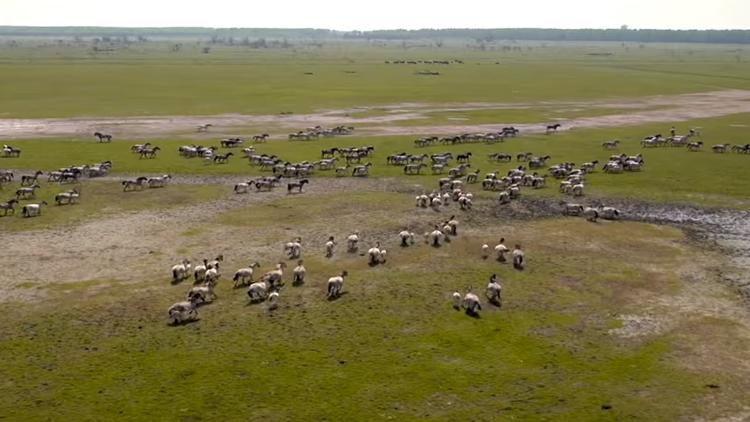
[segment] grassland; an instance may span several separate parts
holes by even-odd
[[[638,224],[597,225],[551,221],[530,224],[475,226],[450,246],[437,251],[425,246],[395,252],[386,268],[368,269],[362,258],[339,256],[330,262],[312,255],[305,257],[311,278],[303,288],[285,288],[283,309],[270,314],[263,305],[247,306],[244,293],[222,283],[217,303],[201,309],[201,322],[175,329],[163,324],[163,304],[183,294],[184,286],[168,286],[158,277],[126,287],[141,294],[121,296],[124,287],[113,283],[93,297],[83,286],[51,294],[63,307],[44,305],[11,313],[14,323],[2,325],[3,393],[0,406],[6,418],[32,420],[63,418],[97,419],[104,415],[130,420],[157,419],[177,420],[262,418],[271,420],[310,419],[344,420],[360,414],[377,419],[457,419],[470,412],[475,420],[554,418],[588,420],[632,418],[668,420],[686,416],[689,408],[712,400],[704,415],[715,415],[741,397],[747,382],[727,369],[717,372],[692,366],[691,354],[705,339],[643,334],[647,340],[627,341],[607,334],[622,324],[614,315],[643,311],[642,297],[678,297],[685,289],[678,268],[701,257],[687,249],[678,230]],[[295,231],[306,239],[316,239],[316,230],[352,224],[373,202],[398,200],[398,194],[350,198],[350,207],[335,215],[330,205],[337,197],[288,199],[232,212],[234,217],[217,216],[202,238],[208,240],[226,224],[232,230],[243,226],[251,234],[257,227],[314,213],[319,219]],[[506,281],[506,305],[501,309],[489,307],[477,321],[449,308],[447,294],[461,283],[478,283],[493,271]],[[481,261],[474,250],[476,243],[502,235],[522,242],[535,253],[528,272],[519,273],[492,261]],[[324,301],[323,280],[342,267],[351,271],[346,295],[337,302]],[[705,317],[689,322],[712,331],[715,339],[732,336],[732,325]],[[389,211],[394,220],[413,219],[411,206],[395,206]],[[279,243],[289,234],[280,230],[275,236],[264,232],[264,242]],[[216,249],[233,243],[226,236],[211,241]],[[245,255],[230,255],[228,266],[242,265]],[[377,236],[381,228],[365,226],[368,236]],[[706,384],[721,384],[721,394],[712,392]],[[570,251],[567,244],[586,244],[586,248]],[[245,214],[251,225],[237,218]],[[641,262],[638,270],[627,262]],[[689,323],[676,315],[677,324]]]
[[[211,54],[201,54],[198,45],[170,54],[171,44],[147,44],[96,54],[88,47],[39,46],[31,42],[16,48],[4,47],[0,69],[0,117],[136,116],[141,115],[192,115],[234,113],[278,113],[284,111],[299,113],[320,109],[408,102],[505,102],[592,99],[681,93],[733,88],[750,88],[750,53],[730,46],[690,46],[679,48],[666,45],[655,45],[642,49],[632,46],[609,45],[592,47],[584,44],[551,45],[529,44],[531,48],[518,53],[484,52],[453,48],[367,48],[346,44],[288,50],[261,51],[241,48],[213,47]],[[462,59],[464,65],[387,65],[385,59]],[[426,68],[439,71],[440,77],[417,76],[415,72]],[[604,49],[615,52],[614,57],[604,58],[587,55]]]
[[[698,418],[747,417],[749,310],[721,280],[734,264],[711,244],[697,242],[678,228],[630,221],[591,223],[575,218],[524,219],[524,199],[502,210],[491,201],[495,195],[470,187],[477,197],[475,210],[459,214],[459,236],[444,247],[399,247],[394,235],[404,227],[419,234],[457,210],[454,205],[439,213],[413,208],[413,193],[434,189],[438,175],[404,176],[401,167],[386,166],[385,157],[393,153],[473,152],[472,169],[505,171],[518,165],[489,163],[487,154],[499,151],[553,156],[550,162],[604,160],[612,153],[645,154],[644,172],[588,176],[585,202],[609,200],[749,209],[748,155],[692,153],[680,148],[641,149],[639,141],[645,134],[666,133],[673,121],[605,128],[575,129],[551,135],[526,134],[503,143],[414,148],[412,136],[352,136],[306,142],[271,141],[257,146],[258,152],[278,155],[289,161],[317,160],[323,147],[374,145],[373,170],[369,179],[337,178],[319,171],[303,194],[270,193],[232,194],[232,182],[265,173],[236,156],[223,166],[177,156],[180,144],[214,145],[234,127],[198,135],[191,128],[147,140],[163,149],[156,160],[139,159],[129,148],[144,139],[121,135],[112,144],[98,144],[87,136],[3,141],[24,150],[20,159],[0,158],[0,167],[28,172],[112,160],[115,168],[109,179],[83,181],[81,205],[48,207],[41,218],[0,217],[0,238],[7,251],[0,277],[0,300],[5,306],[0,337],[0,419],[15,420],[487,420],[680,420]],[[447,124],[447,117],[466,118],[458,124],[549,122],[559,113],[547,101],[595,100],[749,88],[747,52],[732,46],[525,44],[521,52],[339,44],[280,51],[219,47],[204,55],[196,44],[171,54],[167,43],[138,44],[109,53],[94,53],[88,48],[27,43],[0,54],[0,118],[21,118],[303,112],[332,108],[369,107],[359,115],[382,115],[381,106],[400,103],[531,102],[527,109],[427,113],[427,125]],[[265,304],[249,305],[244,290],[230,288],[232,271],[258,260],[266,271],[282,258],[281,243],[301,235],[309,281],[302,287],[283,287],[280,310],[269,311]],[[183,298],[189,283],[169,284],[169,267],[185,257],[195,261],[225,254],[217,302],[200,308],[200,321],[177,327],[166,326],[166,307]],[[471,318],[450,308],[449,293],[471,287],[480,292],[492,272],[503,279],[504,307],[485,306],[480,319]],[[704,143],[748,143],[749,115],[738,115],[678,122],[679,130],[700,126]],[[357,229],[366,248],[378,240],[390,250],[387,265],[370,268],[363,256],[345,253],[341,244],[332,260],[322,258],[322,243],[333,234],[339,241]],[[525,272],[479,257],[481,243],[494,244],[501,237],[523,244],[529,260]],[[134,174],[174,174],[174,185],[124,194],[116,181]],[[387,65],[383,61],[403,58],[428,59],[461,58],[466,64],[439,67],[440,77],[415,76],[425,66]],[[325,301],[324,280],[346,268],[351,274],[340,300]],[[559,111],[566,119],[622,112],[618,109],[585,108]],[[562,199],[552,181],[548,189],[524,191],[523,196]],[[68,188],[42,182],[39,201]],[[620,138],[620,150],[604,151],[600,142]],[[0,199],[11,196],[18,184],[4,185]],[[616,53],[608,59],[587,54],[605,51]],[[417,120],[392,124],[423,125]]]
[[[552,155],[550,163],[567,162],[606,161],[611,154],[644,154],[647,164],[643,172],[635,174],[609,175],[600,172],[590,175],[589,194],[602,197],[621,197],[657,202],[702,204],[716,207],[747,208],[750,188],[746,182],[748,158],[745,154],[711,154],[709,146],[714,143],[746,143],[749,128],[736,124],[747,121],[750,116],[742,114],[722,118],[690,121],[685,127],[703,127],[706,148],[704,152],[690,153],[682,148],[642,149],[640,142],[644,135],[667,131],[666,123],[618,128],[574,130],[552,135],[526,135],[493,145],[473,144],[454,146],[437,145],[424,148],[413,147],[413,137],[343,137],[306,142],[275,141],[257,145],[257,152],[277,155],[291,162],[319,160],[321,148],[373,145],[376,149],[372,174],[376,177],[403,177],[402,167],[386,165],[385,156],[406,151],[417,154],[450,151],[456,153],[473,152],[472,169],[480,169],[483,173],[498,170],[504,173],[520,164],[515,162],[498,164],[487,160],[487,155],[494,152],[518,153],[528,151],[540,155]],[[176,152],[179,146],[194,142],[181,139],[163,139],[150,141],[162,149],[157,159],[141,159],[130,151],[130,145],[139,141],[120,140],[111,144],[98,144],[90,138],[79,139],[20,140],[13,143],[24,151],[20,159],[0,159],[0,166],[48,171],[66,166],[113,160],[115,174],[157,174],[240,175],[255,176],[266,173],[238,156],[232,157],[227,165],[206,164],[203,160],[182,158]],[[428,169],[424,175],[408,178],[425,186],[433,186],[441,175],[431,175]],[[613,151],[602,150],[601,142],[610,139],[621,139],[620,149]],[[529,192],[530,195],[551,195],[555,186],[548,190]],[[205,145],[219,146],[217,139],[206,141]],[[332,172],[318,172],[318,176],[333,177]]]

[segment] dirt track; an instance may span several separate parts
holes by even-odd
[[[398,126],[400,121],[428,118],[429,113],[489,109],[530,109],[543,107],[561,109],[601,108],[632,109],[633,113],[622,113],[592,117],[585,117],[564,121],[562,130],[577,128],[610,127],[644,124],[656,122],[676,122],[750,112],[750,90],[725,90],[692,94],[583,102],[492,103],[434,104],[410,103],[325,111],[312,114],[290,115],[241,115],[235,114],[208,116],[175,116],[45,119],[0,119],[0,139],[11,139],[62,136],[88,137],[96,130],[112,133],[117,137],[136,138],[180,134],[192,137],[217,136],[247,132],[247,127],[257,127],[277,138],[284,138],[287,133],[313,126],[353,125],[357,127],[357,134],[372,136],[403,135],[444,135],[469,132],[488,132],[498,130],[505,126],[514,125],[526,133],[543,133],[545,121],[534,124],[517,124],[513,122],[499,122],[495,124],[423,126]],[[215,125],[208,134],[195,133],[195,128],[204,122]],[[372,111],[379,110],[383,115],[364,117],[351,117],[352,113]]]

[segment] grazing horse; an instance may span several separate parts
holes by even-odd
[[[309,183],[309,179],[304,179],[297,181],[288,183],[287,187],[288,189],[288,194],[292,194],[294,189],[297,189],[297,193],[302,193],[303,186],[308,183]]]
[[[9,212],[10,212],[15,215],[15,207],[19,200],[15,199],[10,199],[10,200],[6,202],[0,203],[0,210],[4,210],[4,216],[7,216]]]
[[[551,132],[556,132],[562,125],[558,123],[554,123],[556,124],[546,126],[546,133],[548,134]]]
[[[94,135],[98,140],[99,143],[108,143],[112,141],[112,135],[99,132],[95,132]]]

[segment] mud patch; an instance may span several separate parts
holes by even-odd
[[[655,336],[668,331],[669,327],[666,321],[662,321],[652,316],[644,315],[621,315],[617,317],[622,323],[622,327],[614,329],[609,329],[608,334],[623,338],[631,338],[645,336]]]

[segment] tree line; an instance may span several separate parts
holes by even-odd
[[[79,37],[132,37],[138,39],[153,37],[168,39],[172,38],[229,39],[262,38],[270,40],[291,39],[299,39],[325,41],[330,40],[358,40],[409,41],[426,40],[441,43],[447,40],[470,40],[478,42],[509,41],[601,41],[646,43],[651,42],[680,43],[712,43],[745,44],[750,43],[750,30],[668,30],[646,29],[551,29],[529,28],[497,29],[430,29],[408,30],[344,31],[304,28],[296,29],[248,28],[201,28],[197,27],[149,28],[81,27],[34,27],[0,26],[0,36]]]

